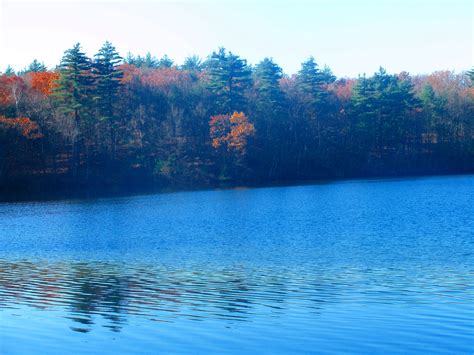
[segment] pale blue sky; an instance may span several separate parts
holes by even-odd
[[[90,0],[74,1],[60,0],[50,1],[1,0],[0,66],[2,70],[9,64],[20,70],[36,57],[50,67],[58,63],[64,51],[79,41],[87,53],[92,56],[105,40],[110,40],[124,57],[128,51],[141,55],[149,51],[160,58],[165,53],[180,64],[187,55],[197,54],[203,58],[221,45],[255,64],[266,56],[272,57],[289,74],[297,72],[301,62],[312,54],[321,65],[328,64],[337,76],[355,76],[361,73],[373,74],[381,64],[390,72],[408,71],[413,74],[426,73],[443,69],[462,71],[473,66],[474,50],[473,46],[474,18],[473,2],[469,0],[358,0],[298,0],[294,1],[246,0],[239,1],[231,0],[138,1],[112,0],[99,2]]]

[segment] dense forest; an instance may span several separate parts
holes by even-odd
[[[52,71],[36,60],[19,73],[9,67],[0,77],[0,186],[2,191],[28,191],[36,189],[74,189],[145,186],[177,187],[272,183],[320,179],[474,172],[474,72],[458,73],[442,71],[427,75],[389,74],[382,68],[371,76],[362,75],[357,78],[336,78],[328,67],[320,67],[313,57],[306,60],[297,74],[289,76],[269,57],[252,67],[239,56],[221,48],[204,60],[194,55],[179,66],[166,56],[158,60],[153,55],[120,57],[113,45],[107,41],[93,58],[87,58],[79,43],[66,51],[59,65]]]

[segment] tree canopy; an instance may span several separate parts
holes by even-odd
[[[330,178],[474,172],[474,70],[458,73],[447,71],[412,76],[405,72],[389,73],[382,68],[372,75],[355,78],[336,78],[328,66],[320,66],[313,56],[304,61],[299,72],[289,77],[272,58],[265,58],[253,67],[238,55],[221,48],[203,59],[191,55],[180,65],[164,54],[160,59],[148,52],[143,56],[128,53],[123,59],[110,42],[106,42],[90,59],[78,43],[66,50],[60,64],[52,71],[36,58],[24,71],[16,72],[9,66],[0,77],[0,189],[23,189],[27,186],[62,186],[70,189],[94,186],[206,186],[227,183],[261,183]]]

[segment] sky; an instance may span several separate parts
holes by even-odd
[[[328,65],[338,77],[354,77],[360,74],[370,75],[382,66],[392,73],[407,71],[413,74],[422,74],[440,70],[462,71],[474,67],[474,3],[470,0],[335,0],[183,0],[179,1],[143,0],[70,1],[66,0],[0,0],[0,70],[4,71],[9,63],[16,71],[23,68],[36,58],[52,68],[59,63],[64,51],[79,41],[87,55],[92,56],[106,40],[111,41],[123,57],[129,52],[144,55],[147,51],[159,58],[166,54],[179,64],[186,56],[196,54],[203,58],[222,46],[255,64],[267,57],[271,57],[289,74],[297,73],[302,62],[313,55],[319,65]]]

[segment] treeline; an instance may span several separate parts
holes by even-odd
[[[182,65],[176,65],[168,56],[158,59],[150,55],[121,58],[111,43],[106,42],[93,58],[88,58],[78,44],[66,51],[58,67],[51,71],[36,60],[22,72],[16,73],[10,68],[0,76],[0,185],[4,190],[25,189],[35,186],[79,188],[129,185],[180,186],[216,185],[226,183],[262,183],[313,179],[474,172],[474,107],[473,72],[457,73],[446,71],[412,77],[407,73],[389,74],[382,68],[370,77],[336,78],[328,67],[319,67],[313,57],[305,61],[296,75],[288,76],[270,57],[251,67],[244,59],[222,48],[203,60],[195,56],[187,58]]]

